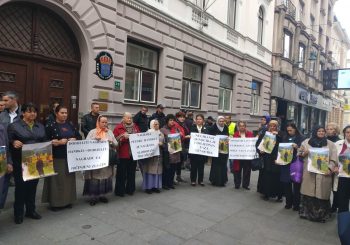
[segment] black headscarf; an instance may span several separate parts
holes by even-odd
[[[327,146],[327,140],[326,136],[322,138],[317,137],[317,132],[318,130],[323,128],[325,131],[325,127],[321,126],[316,126],[313,131],[312,134],[312,135],[308,143],[311,147],[320,148],[326,146]]]

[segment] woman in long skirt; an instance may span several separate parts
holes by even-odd
[[[84,174],[84,187],[83,194],[91,197],[90,201],[90,205],[93,206],[99,201],[103,203],[107,203],[108,199],[104,195],[112,191],[113,187],[113,179],[112,181],[114,166],[109,165],[109,166],[100,169],[85,171]],[[114,136],[112,131],[108,129],[108,120],[106,116],[99,116],[96,124],[96,128],[90,131],[86,138],[87,140],[91,139],[100,140],[108,140],[109,144],[109,147],[114,149],[118,144]]]
[[[160,193],[160,189],[162,188],[162,174],[163,170],[162,165],[162,150],[160,149],[160,155],[156,156],[146,159],[140,161],[142,170],[143,178],[142,188],[146,193],[151,194],[154,192],[156,193]],[[161,148],[163,146],[164,142],[164,134],[160,132],[159,127],[160,126],[158,120],[155,119],[150,122],[150,128],[147,132],[154,132],[159,134],[159,147]]]
[[[228,141],[224,142],[223,140],[222,144],[227,144],[220,147],[221,150],[218,157],[213,157],[212,159],[212,163],[210,172],[209,181],[215,186],[225,186],[228,180],[227,173],[227,168],[228,152],[226,152],[225,147],[228,151]],[[228,136],[229,135],[228,128],[225,124],[225,120],[223,116],[219,116],[215,125],[214,125],[209,129],[209,133],[212,135],[219,135]]]

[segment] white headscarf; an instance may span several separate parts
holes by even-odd
[[[164,138],[164,134],[158,129],[159,130],[155,130],[154,126],[155,122],[159,122],[158,123],[160,122],[156,119],[152,119],[154,120],[151,120],[150,125],[150,129],[146,132],[157,132],[159,133],[160,141],[161,142],[162,142]]]
[[[221,131],[219,132],[223,132],[224,128],[224,125],[222,128],[219,124],[219,120],[222,119],[226,119],[222,116],[218,116],[216,123],[217,128]]]

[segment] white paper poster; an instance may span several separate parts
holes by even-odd
[[[149,158],[155,156],[159,156],[159,133],[155,132],[146,132],[144,133],[140,133],[132,134],[129,136],[129,140],[133,158],[135,160],[139,160]]]
[[[229,159],[242,160],[251,160],[255,158],[256,150],[256,146],[257,138],[230,138],[229,145]]]
[[[189,153],[191,154],[195,154],[213,157],[218,157],[219,151],[219,138],[215,136],[206,134],[195,133],[191,133],[191,137],[189,149]]]

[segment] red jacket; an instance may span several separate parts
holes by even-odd
[[[239,172],[240,168],[240,164],[239,160],[233,160],[232,169],[233,172]],[[248,138],[253,138],[254,136],[254,134],[250,131],[246,131],[245,137]],[[233,138],[241,138],[240,133],[241,132],[237,131],[233,134]]]
[[[120,123],[118,124],[117,124],[113,132],[113,133],[119,144],[118,149],[119,149],[118,152],[119,158],[128,159],[130,159],[132,156],[130,148],[129,139],[124,138],[122,135],[127,132],[125,127],[124,124]],[[139,133],[140,131],[137,125],[134,124],[134,125],[133,129],[134,133]]]

